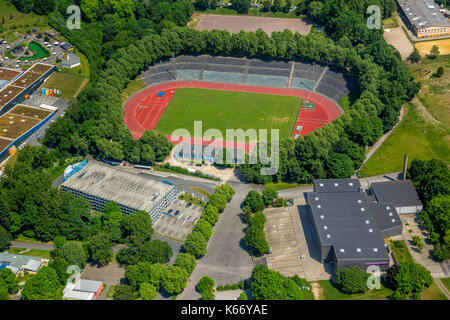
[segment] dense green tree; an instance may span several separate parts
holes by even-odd
[[[439,47],[437,45],[433,45],[431,50],[429,56],[431,59],[436,59],[439,55],[440,54]]]
[[[122,222],[123,230],[123,235],[126,240],[130,243],[134,243],[139,241],[143,242],[149,240],[154,232],[152,226],[152,222],[150,217],[148,213],[144,211],[138,211],[125,216]]]
[[[326,162],[328,174],[328,178],[350,178],[354,171],[354,164],[350,157],[345,154],[337,153],[332,152],[328,157]]]
[[[65,285],[70,275],[71,274],[67,273],[67,268],[69,267],[69,263],[63,258],[61,257],[57,257],[55,258],[49,262],[48,266],[52,268],[56,271],[59,280],[62,285]]]
[[[208,205],[214,206],[214,207],[218,209],[219,212],[223,212],[225,209],[227,205],[227,196],[221,193],[213,193],[209,198]]]
[[[64,285],[62,285],[59,278],[57,272],[53,268],[47,267],[42,267],[37,273],[36,275],[27,280],[21,294],[22,300],[61,300],[63,295],[63,291]]]
[[[189,275],[193,272],[196,266],[196,260],[194,256],[188,253],[179,253],[176,258],[174,265],[179,267],[187,271]]]
[[[278,193],[275,188],[267,186],[262,192],[262,196],[264,203],[266,207],[272,205],[276,198],[277,200],[278,196]]]
[[[367,289],[367,279],[369,278],[369,274],[363,271],[359,267],[354,266],[347,268],[339,268],[336,273],[336,280],[339,287],[342,292],[349,294],[358,293],[364,293]]]
[[[201,233],[205,238],[205,239],[209,239],[211,237],[213,230],[211,224],[206,220],[202,218],[200,219],[199,219],[195,226],[194,225],[193,231],[197,231]]]
[[[219,212],[217,208],[215,206],[208,204],[203,211],[202,216],[202,218],[206,220],[208,222],[213,226],[216,224],[219,219]]]
[[[264,204],[263,199],[259,192],[255,191],[256,190],[251,190],[248,194],[244,200],[244,205],[250,207],[253,213],[254,212],[260,211],[264,209],[265,208]]]
[[[188,275],[187,271],[183,269],[176,266],[169,266],[165,268],[161,281],[162,288],[170,294],[178,294],[186,287]]]
[[[2,286],[6,288],[9,294],[13,294],[17,292],[19,289],[19,283],[17,279],[16,280],[16,276],[9,268],[5,268],[0,270],[0,287],[3,287]]]
[[[408,56],[408,60],[412,62],[413,63],[417,63],[421,60],[421,56],[418,50],[416,49],[418,48],[415,48],[412,53]]]
[[[0,224],[0,250],[2,250],[8,245],[9,245],[12,239],[12,238],[11,234],[7,232],[5,228],[3,228]]]
[[[114,300],[136,300],[138,297],[138,293],[134,292],[131,286],[122,284],[118,284],[120,285],[116,285],[114,290],[113,297]]]
[[[87,257],[85,251],[80,243],[75,241],[68,241],[60,245],[55,242],[55,249],[51,251],[52,258],[60,257],[64,259],[71,265],[75,265],[83,269],[87,261]]]
[[[250,283],[252,296],[255,300],[302,300],[303,298],[302,293],[299,287],[292,279],[283,277],[281,274],[276,271],[269,269],[264,265],[260,265],[254,268],[250,279]]]
[[[201,257],[206,253],[207,247],[207,240],[200,231],[192,231],[187,237],[184,243],[183,247],[186,252],[196,257],[197,259]]]
[[[250,8],[251,0],[230,0],[231,5],[232,3],[232,8],[236,10],[238,14],[247,14]]]
[[[89,242],[89,248],[88,246],[90,258],[93,262],[99,263],[97,264],[101,265],[106,265],[111,262],[113,253],[112,252],[112,236],[108,233],[103,231],[93,236]]]
[[[215,193],[217,193],[225,195],[228,202],[231,201],[231,200],[236,192],[229,184],[221,184],[215,188]]]
[[[158,294],[156,288],[152,285],[148,283],[141,283],[140,288],[139,286],[138,300],[154,300],[157,296]]]
[[[209,292],[212,292],[214,288],[214,284],[215,284],[213,279],[207,275],[204,275],[199,281],[196,287],[197,291],[201,293],[201,294]]]
[[[396,285],[396,290],[394,293],[393,297],[397,299],[408,295],[416,293],[421,292],[423,287],[429,287],[433,283],[433,279],[431,276],[430,271],[421,265],[411,262],[400,262],[398,268],[398,270],[394,277]]]

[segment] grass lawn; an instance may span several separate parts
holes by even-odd
[[[87,57],[76,48],[75,47],[73,53],[80,57],[81,63],[81,65],[77,67],[69,69],[70,68],[63,68],[63,73],[73,74],[86,77],[89,78],[90,76],[90,66]]]
[[[45,31],[51,29],[48,24],[46,16],[40,16],[34,13],[20,13],[10,1],[4,0],[0,0],[0,23],[4,17],[5,23],[0,26],[0,38],[1,38],[9,42],[18,38],[13,35],[14,32],[18,32],[24,34],[26,30],[30,30],[33,28],[37,28],[40,32]]]
[[[447,162],[450,160],[450,132],[449,127],[443,124],[437,124],[428,119],[424,118],[423,112],[414,104],[410,103],[407,106],[407,113],[403,120],[375,153],[358,172],[359,177],[373,176],[385,173],[401,171],[403,164],[403,158],[405,153],[409,153],[409,164],[414,159],[428,160],[433,158],[437,158]]]
[[[321,280],[317,282],[319,283],[321,289],[320,294],[320,300],[383,300],[387,299],[394,291],[388,288],[386,283],[382,280],[380,289],[375,289],[367,290],[366,292],[357,294],[347,294],[343,293],[329,280]]]
[[[294,97],[252,93],[236,92],[191,88],[182,88],[177,90],[169,105],[156,126],[156,130],[169,135],[175,130],[180,128],[188,130],[194,136],[194,121],[203,120],[202,127],[204,133],[208,129],[215,128],[221,131],[224,139],[226,136],[226,129],[279,129],[280,138],[292,136],[296,120],[300,111],[301,99]]]
[[[394,253],[398,261],[398,263],[405,262],[414,262],[405,242],[402,240],[390,240],[388,242],[391,249]]]
[[[275,189],[276,190],[282,190],[295,188],[307,186],[310,186],[306,184],[288,183],[281,182],[279,183],[268,183],[267,182],[266,187],[270,187]]]
[[[138,79],[132,80],[129,83],[122,93],[122,102],[124,102],[132,95],[142,89],[146,87],[148,87],[147,86],[143,79],[139,78]]]
[[[24,61],[27,60],[39,60],[50,56],[50,54],[48,50],[43,47],[38,43],[34,41],[31,41],[28,45],[28,49],[34,53],[34,55],[30,57],[23,57],[18,60]]]
[[[113,295],[115,290],[115,285],[111,285],[111,286],[108,291],[106,295],[107,298],[113,299]]]
[[[424,58],[417,66],[410,67],[415,79],[419,81],[422,85],[418,95],[419,100],[422,102],[435,119],[443,122],[448,126],[450,126],[450,105],[449,101],[450,97],[450,55],[441,56],[434,60]],[[440,66],[444,67],[444,74],[442,77],[438,78],[433,75]]]
[[[53,244],[53,242],[49,242],[45,243],[37,240],[33,238],[27,237],[25,235],[21,234],[19,234],[14,241],[23,242],[37,243],[42,244],[40,243],[49,244]]]
[[[441,281],[450,292],[450,278],[442,278],[440,279]]]
[[[191,203],[198,206],[203,208],[206,204],[204,202],[197,198],[192,196],[191,194],[187,193],[188,194],[184,194],[178,197],[180,198],[178,199],[186,201],[187,203]]]
[[[188,187],[186,188],[191,189],[191,190],[196,191],[202,194],[207,198],[209,199],[210,195],[211,196],[210,192],[209,192],[206,190],[202,188],[198,187]]]
[[[15,254],[19,254],[31,256],[36,256],[41,257],[45,259],[51,259],[50,250],[44,250],[32,249],[28,251],[24,252],[27,249],[19,248],[10,248],[8,251],[8,253]]]
[[[421,82],[421,88],[417,96],[420,102],[407,104],[407,113],[403,121],[363,167],[359,172],[359,177],[371,176],[391,172],[401,171],[404,153],[408,153],[410,162],[415,158],[426,160],[437,158],[447,162],[450,162],[450,102],[450,56],[446,55],[433,60],[424,57],[419,64],[410,67],[416,81]],[[440,123],[436,123],[424,116],[424,111],[420,109],[417,103],[421,103],[426,109]],[[444,74],[440,79],[433,75],[440,66],[444,67]]]
[[[429,286],[431,287],[426,288],[423,293],[423,300],[447,300],[446,296],[445,296],[437,285],[436,282],[434,282]]]
[[[57,89],[61,90],[62,94],[64,98],[69,100],[74,98],[79,89],[87,78],[80,75],[62,72],[54,72],[50,77],[42,86],[42,87],[46,88]]]
[[[361,90],[359,86],[355,88],[350,92],[339,100],[338,103],[346,112],[350,109],[350,107],[359,97],[361,93]]]

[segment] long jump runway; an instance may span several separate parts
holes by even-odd
[[[301,132],[294,131],[293,136],[298,134],[303,136],[332,121],[341,115],[337,106],[331,101],[323,96],[312,92],[296,89],[262,87],[243,85],[216,83],[196,81],[174,81],[157,85],[144,89],[133,96],[127,101],[124,107],[124,123],[130,130],[134,139],[139,139],[145,131],[154,129],[173,96],[178,88],[197,88],[219,90],[290,96],[298,97],[315,102],[315,107],[313,110],[302,108],[295,126],[302,126]],[[164,95],[160,94],[164,91]]]

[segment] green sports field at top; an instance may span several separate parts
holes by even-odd
[[[291,137],[301,109],[302,99],[297,97],[254,93],[237,92],[194,88],[179,88],[176,92],[164,112],[155,129],[167,135],[171,135],[175,129],[187,129],[194,137],[194,121],[202,121],[202,132],[212,128],[220,130],[225,138],[227,129],[253,129],[257,130],[262,129],[279,129],[280,138]],[[267,136],[270,138],[270,131]]]

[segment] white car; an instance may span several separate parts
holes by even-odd
[[[59,45],[59,42],[55,42],[54,44],[55,46]]]

